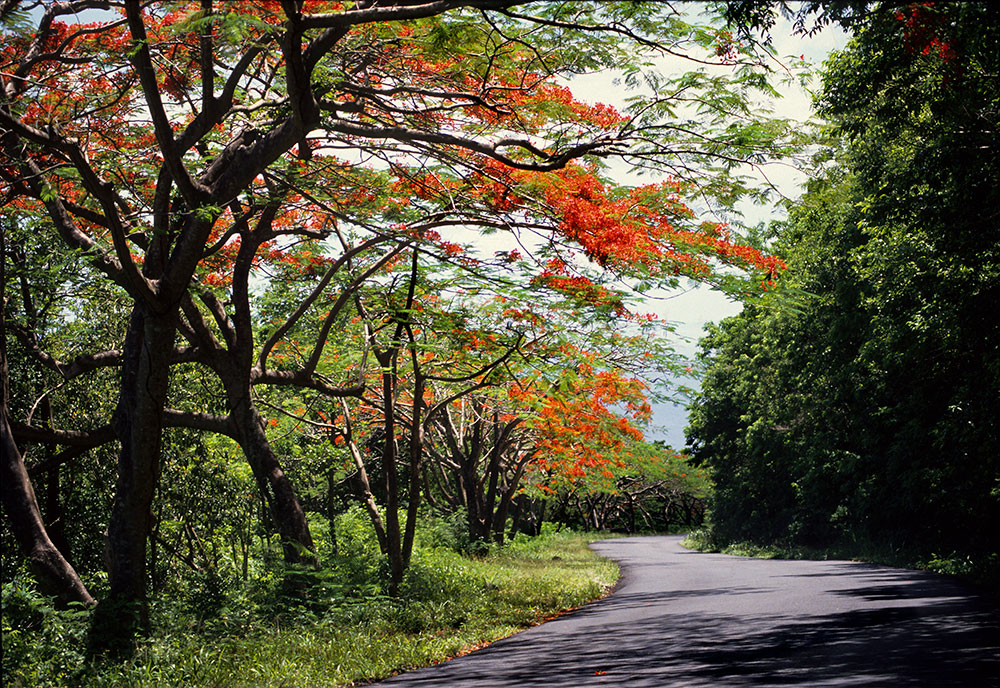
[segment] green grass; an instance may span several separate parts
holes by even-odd
[[[127,663],[112,665],[82,665],[70,656],[59,661],[49,660],[37,637],[50,637],[50,644],[80,642],[83,619],[75,627],[51,609],[38,614],[34,649],[18,646],[28,638],[5,627],[4,642],[5,686],[153,687],[348,686],[380,679],[406,670],[442,661],[506,636],[606,594],[618,577],[617,567],[590,552],[584,535],[561,533],[532,539],[520,538],[504,548],[481,557],[465,557],[443,547],[415,551],[410,573],[397,600],[378,594],[335,600],[326,607],[309,606],[282,608],[269,619],[264,612],[249,616],[218,614],[213,622],[195,621],[164,602],[156,613],[158,628]],[[26,661],[16,664],[19,651]]]

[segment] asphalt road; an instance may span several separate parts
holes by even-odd
[[[594,544],[594,550],[622,564],[623,577],[614,595],[459,659],[391,678],[378,686],[446,687],[599,686],[657,687],[722,686],[918,686],[978,688],[1000,686],[1000,607],[952,581],[931,574],[844,561],[800,561],[764,560],[692,552],[680,547],[678,535],[610,540]]]

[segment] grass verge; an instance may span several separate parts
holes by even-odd
[[[153,687],[194,687],[295,686],[328,687],[358,685],[460,655],[605,595],[619,577],[615,564],[598,558],[587,546],[591,538],[574,533],[558,533],[536,538],[522,538],[482,557],[466,557],[444,548],[418,549],[399,598],[375,594],[359,599],[336,601],[323,609],[288,609],[268,620],[256,616],[236,624],[190,624],[190,619],[160,620],[158,632],[145,641],[134,657],[124,664],[104,665],[74,663],[71,655],[55,663],[34,647],[35,660],[11,667],[6,660],[19,650],[5,631],[4,645],[5,669],[17,669],[4,680],[6,686]],[[44,617],[52,643],[79,635],[87,620],[69,621],[51,609]]]

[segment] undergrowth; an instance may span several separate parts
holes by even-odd
[[[338,525],[338,554],[327,554],[323,571],[262,571],[245,584],[219,572],[197,572],[156,597],[152,605],[153,631],[125,663],[89,663],[83,660],[90,611],[80,609],[58,610],[21,578],[3,587],[3,654],[4,686],[17,687],[71,686],[84,688],[235,686],[345,686],[374,680],[453,657],[602,596],[618,578],[616,565],[599,559],[586,546],[588,538],[577,534],[548,532],[534,539],[521,536],[502,548],[491,547],[479,555],[461,554],[442,544],[431,528],[417,550],[399,595],[393,598],[384,593],[385,571],[370,536],[355,513]]]

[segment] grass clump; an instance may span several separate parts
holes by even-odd
[[[341,554],[329,557],[323,572],[294,572],[295,594],[278,573],[262,574],[245,586],[202,573],[187,582],[189,589],[159,596],[154,606],[154,631],[129,661],[118,664],[88,664],[82,661],[88,611],[56,611],[31,589],[4,586],[3,650],[5,686],[78,686],[82,688],[304,685],[329,688],[368,682],[459,655],[602,596],[617,580],[618,568],[587,549],[588,537],[564,531],[533,538],[518,536],[512,543],[479,556],[464,555],[444,546],[425,545],[417,549],[398,597],[385,595],[379,579],[385,573],[376,552],[351,538],[367,538],[356,522],[347,522],[348,532],[339,533]],[[48,652],[59,646],[59,656]]]

